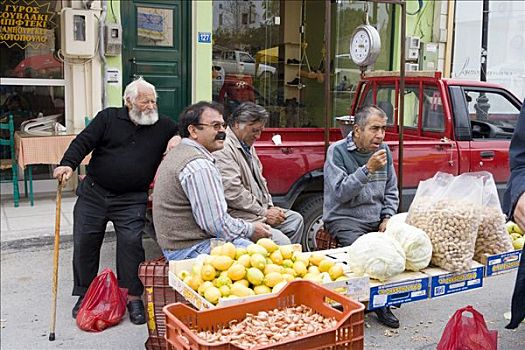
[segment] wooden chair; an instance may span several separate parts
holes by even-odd
[[[15,153],[14,138],[14,126],[13,117],[10,113],[7,123],[0,123],[0,130],[8,130],[9,136],[8,138],[0,137],[0,146],[7,146],[10,157],[6,159],[1,159],[0,167],[2,171],[4,170],[11,169],[12,174],[11,179],[13,186],[13,194],[14,206],[17,207],[19,206],[19,202],[20,196],[18,182],[18,165],[16,159]]]

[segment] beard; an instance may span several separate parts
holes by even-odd
[[[158,120],[159,118],[157,110],[145,111],[142,112],[138,110],[134,105],[133,107],[129,112],[129,116],[132,121],[138,125],[151,125],[155,124]]]

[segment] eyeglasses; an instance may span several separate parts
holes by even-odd
[[[199,123],[193,124],[191,125],[200,126],[207,126],[211,127],[216,131],[218,131],[222,129],[222,128],[226,128],[226,123],[222,122],[224,123],[215,122],[217,123],[210,123],[212,124],[206,123]]]

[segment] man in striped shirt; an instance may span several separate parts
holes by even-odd
[[[241,219],[232,218],[227,212],[227,207],[220,173],[215,164],[212,152],[222,149],[226,135],[221,105],[213,102],[200,102],[186,108],[182,113],[179,120],[179,128],[182,142],[168,153],[159,167],[153,197],[153,218],[159,244],[167,260],[178,260],[196,257],[196,255],[210,253],[210,240],[215,237],[239,246],[247,246],[261,238],[271,237],[270,225],[259,222],[251,223]]]

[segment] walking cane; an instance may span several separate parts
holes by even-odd
[[[58,274],[59,249],[60,235],[60,228],[61,206],[62,188],[65,181],[59,178],[58,182],[56,200],[55,226],[54,249],[54,259],[53,282],[52,295],[53,299],[52,303],[51,318],[49,341],[54,341],[55,339],[56,310],[57,300]]]

